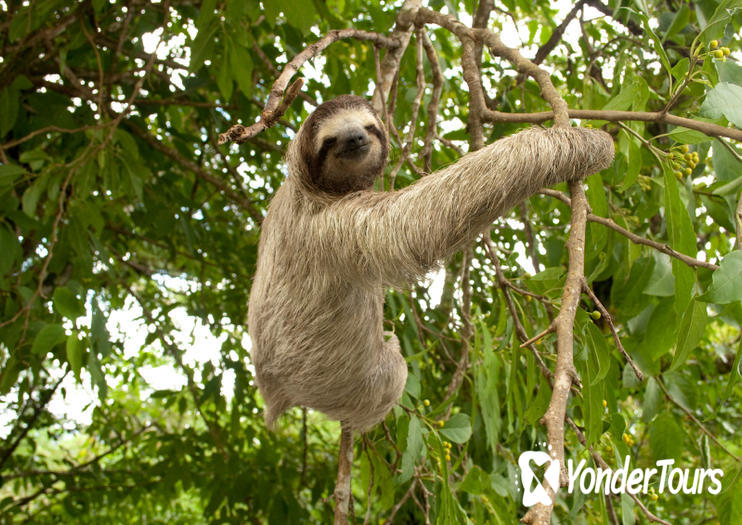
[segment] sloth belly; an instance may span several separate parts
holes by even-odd
[[[306,406],[320,411],[332,418],[348,422],[358,429],[368,428],[383,418],[400,396],[406,380],[407,369],[395,335],[385,336],[382,325],[383,291],[381,287],[371,289],[351,286],[343,287],[334,282],[321,291],[317,286],[323,279],[305,282],[313,289],[286,290],[281,283],[270,283],[271,297],[259,301],[262,314],[254,327],[252,354],[259,386],[269,412],[282,412],[292,406]],[[283,315],[278,316],[269,315],[280,311]]]

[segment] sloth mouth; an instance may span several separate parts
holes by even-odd
[[[370,149],[370,144],[371,143],[367,142],[362,144],[348,144],[344,146],[341,150],[337,152],[337,157],[344,158],[356,158],[360,156],[365,155]]]

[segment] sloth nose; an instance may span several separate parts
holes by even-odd
[[[338,137],[339,149],[336,154],[339,158],[356,159],[367,154],[370,148],[370,140],[367,133],[361,128],[353,128],[346,131]]]
[[[346,135],[345,140],[346,145],[349,149],[356,148],[363,146],[368,144],[369,140],[365,132],[361,130],[352,130]]]

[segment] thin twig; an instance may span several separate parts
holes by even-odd
[[[736,455],[720,442],[717,437],[706,428],[689,409],[684,406],[673,397],[669,392],[660,377],[655,377],[656,380],[665,397],[676,406],[706,435],[727,454],[737,462],[742,462],[742,458]]]
[[[648,246],[677,259],[692,267],[701,267],[713,270],[719,269],[718,265],[708,262],[699,260],[676,251],[667,245],[639,236],[620,226],[610,219],[589,213],[587,217],[589,221],[601,224],[613,230],[626,237],[633,243]],[[541,194],[556,198],[570,206],[570,198],[563,193],[555,190],[547,189],[541,189]]]
[[[504,276],[490,239],[489,233],[483,234],[483,241],[489,257],[495,268],[497,281],[500,288],[505,298],[508,309],[513,320],[517,336],[521,341],[525,341],[529,338],[518,316],[517,310],[513,301],[508,292],[507,280]],[[549,380],[553,380],[553,373],[546,365],[537,349],[532,344],[527,346],[531,351],[543,375]]]
[[[411,496],[414,491],[415,487],[417,483],[417,478],[414,478],[404,496],[395,505],[392,510],[388,518],[384,521],[384,525],[391,525],[396,514],[399,510],[404,504]]]
[[[602,316],[608,324],[616,345],[632,368],[639,381],[643,381],[643,375],[635,363],[622,344],[611,315],[599,299],[594,293],[588,284],[586,279],[583,279],[583,289],[595,304]]]

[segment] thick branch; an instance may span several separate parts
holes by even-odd
[[[560,312],[554,321],[557,335],[557,358],[550,404],[541,422],[546,426],[550,456],[559,461],[561,472],[561,484],[565,486],[567,478],[564,456],[564,427],[567,403],[572,385],[577,376],[573,361],[573,335],[574,321],[581,293],[584,276],[584,258],[586,225],[588,210],[588,205],[581,181],[570,181],[569,187],[572,198],[572,211],[570,235],[566,245],[569,255],[569,265],[563,293]],[[555,497],[549,485],[547,488],[552,502],[550,505],[537,504],[530,509],[522,519],[524,523],[536,525],[549,525]]]
[[[540,86],[542,96],[552,108],[555,115],[554,119],[557,126],[565,126],[569,124],[566,116],[567,106],[554,87],[548,73],[524,57],[515,49],[505,46],[496,34],[485,28],[470,28],[452,16],[433,11],[429,9],[422,8],[417,11],[415,22],[420,27],[428,23],[436,24],[447,29],[455,34],[465,47],[468,42],[483,42],[494,55],[503,57],[513,64],[519,72],[533,77]],[[472,109],[481,108],[481,117],[486,117],[492,111],[486,108],[480,84],[472,92],[473,80],[467,79],[470,92]],[[472,72],[466,72],[467,66],[462,57],[462,65],[465,76],[479,74]]]
[[[334,518],[334,525],[346,525],[349,523],[348,518],[351,487],[351,469],[353,458],[353,429],[346,423],[341,423],[341,438],[338,459],[338,472],[336,484],[334,492],[335,505]]]
[[[410,40],[413,29],[410,14],[415,12],[421,6],[421,0],[405,0],[405,1],[397,16],[394,30],[390,36],[393,45],[383,45],[388,48],[380,66],[380,76],[372,100],[373,107],[378,114],[383,114],[385,101],[389,101],[392,86],[399,70],[401,60]]]

